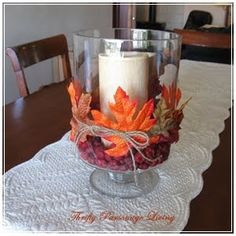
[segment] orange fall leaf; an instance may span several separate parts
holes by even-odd
[[[162,96],[164,99],[167,107],[173,109],[175,109],[177,107],[182,95],[180,89],[175,87],[174,83],[173,83],[168,87],[167,88],[164,84],[162,90]]]
[[[145,103],[142,108],[138,113],[136,117],[134,117],[137,107],[137,101],[131,101],[128,96],[122,88],[118,87],[118,88],[114,96],[115,103],[110,103],[109,106],[112,113],[116,121],[110,119],[105,115],[101,112],[97,110],[92,110],[91,113],[93,117],[95,124],[100,125],[109,128],[126,132],[129,131],[146,131],[150,130],[152,126],[156,123],[156,120],[151,118],[154,108],[154,102],[152,99]],[[128,145],[125,140],[124,140],[118,136],[111,136],[107,137],[103,137],[107,140],[110,141],[116,145],[116,147],[106,150],[107,155],[116,156],[125,155],[129,150]]]
[[[77,132],[78,131],[79,125],[76,121],[76,119],[82,121],[84,121],[89,113],[91,108],[90,107],[91,99],[92,99],[90,94],[85,94],[81,92],[81,88],[79,82],[75,82],[75,79],[72,84],[72,82],[71,82],[68,88],[68,92],[70,96],[70,98],[72,105],[72,111],[73,117],[70,123],[72,128],[70,136],[70,139],[73,140],[75,139],[75,135]],[[86,137],[86,134],[81,137],[82,141],[85,141]]]

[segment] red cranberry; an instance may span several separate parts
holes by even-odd
[[[155,157],[155,151],[153,147],[149,146],[146,148],[145,148],[144,152],[146,157],[152,159]]]
[[[93,149],[95,153],[104,152],[104,149],[100,146],[98,147],[94,147]]]
[[[161,143],[159,144],[159,148],[161,152],[161,153],[163,156],[163,158],[167,158],[169,154],[170,150],[170,144],[168,143]]]
[[[105,160],[101,160],[97,159],[96,162],[96,163],[99,167],[106,168],[107,166],[107,162]]]
[[[161,150],[157,147],[159,146],[156,147],[156,152],[155,159],[160,156],[162,156]]]
[[[86,142],[80,142],[78,145],[80,151],[85,151],[88,147],[88,143]]]
[[[126,157],[124,160],[126,164],[132,164],[132,158],[130,157]]]
[[[112,159],[109,155],[105,153],[104,156],[105,160],[108,162],[110,162]]]
[[[118,170],[119,168],[119,166],[115,160],[111,160],[108,164],[109,168],[113,170]]]
[[[126,161],[125,163],[125,158],[124,158],[119,161],[119,165],[125,165]]]
[[[91,145],[92,144],[88,144],[88,148],[86,150],[87,153],[94,153],[94,151]]]
[[[104,156],[105,157],[103,152],[100,152],[96,154],[97,159],[99,159],[104,160]]]
[[[118,156],[117,157],[113,157],[115,160],[119,161],[125,158],[123,157],[125,156]]]
[[[104,159],[105,158],[105,154],[103,148],[101,147],[95,147],[94,150],[94,152],[97,158],[100,159]]]
[[[134,169],[133,163],[132,162],[125,165],[128,169],[129,170],[133,171]]]
[[[127,171],[128,169],[129,168],[125,165],[121,165],[120,167],[119,165],[119,170],[122,171]]]
[[[87,159],[89,163],[94,165],[95,163],[95,159],[90,157],[87,158],[89,159]]]
[[[143,163],[144,160],[142,156],[138,151],[135,155],[135,159],[136,163]]]
[[[110,166],[116,166],[117,164],[116,160],[111,160],[109,163]]]
[[[142,169],[146,169],[150,166],[146,163],[143,163],[139,165],[139,168]]]

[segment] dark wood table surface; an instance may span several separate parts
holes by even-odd
[[[5,106],[5,141],[4,145],[5,155],[5,171],[6,171],[17,165],[30,159],[41,149],[45,146],[58,140],[70,129],[71,107],[69,97],[66,88],[66,84],[64,82],[51,85],[25,98],[20,98],[15,102]],[[205,171],[203,176],[204,180],[204,186],[201,192],[191,203],[189,220],[184,231],[231,231],[231,168],[231,120],[229,117],[225,122],[225,129],[220,135],[220,144],[213,152],[213,162],[209,169]]]

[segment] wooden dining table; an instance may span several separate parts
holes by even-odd
[[[64,134],[70,130],[71,109],[70,100],[67,91],[67,86],[66,82],[60,82],[43,88],[27,97],[18,99],[14,102],[4,106],[4,156],[3,161],[4,171],[7,171],[15,166],[20,164],[30,159],[41,149],[49,144],[59,140]],[[210,167],[203,173],[204,185],[202,191],[191,203],[190,208],[190,216],[184,232],[191,231],[231,231],[231,215],[232,207],[231,198],[232,194],[231,189],[231,170],[232,166],[231,159],[231,115],[225,122],[225,129],[220,135],[220,144],[213,152],[213,161]]]

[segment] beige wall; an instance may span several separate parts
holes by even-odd
[[[62,33],[66,35],[70,47],[72,44],[72,33],[80,29],[111,27],[112,25],[112,5],[60,5],[7,5],[5,9],[5,47],[12,46]],[[26,74],[30,79],[28,82],[30,88],[34,91],[42,85],[51,83],[53,78],[52,63],[46,61],[33,66],[26,70]],[[12,70],[9,58],[6,58],[5,73],[5,102],[8,103],[15,100],[19,97],[15,76]]]
[[[158,5],[157,8],[157,13],[156,18],[157,22],[165,22],[166,24],[166,28],[171,30],[175,28],[183,28],[184,24],[184,5]]]

